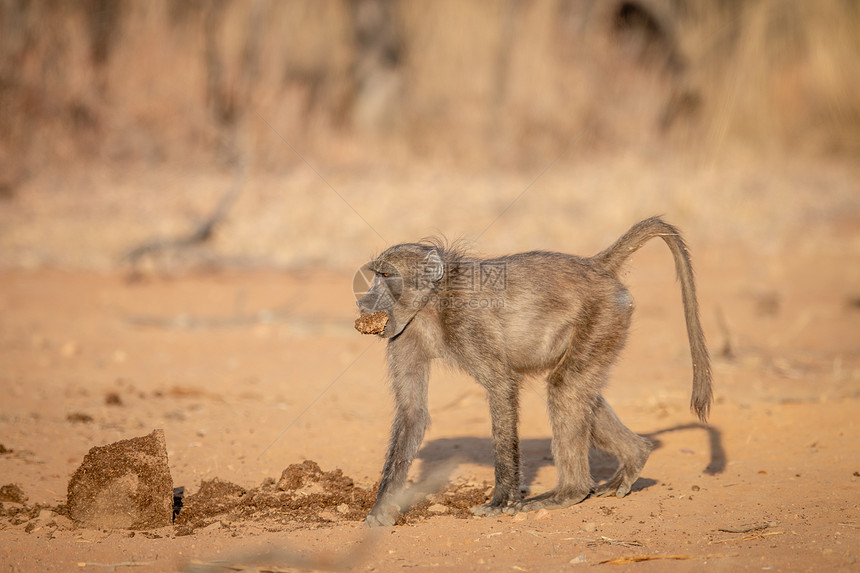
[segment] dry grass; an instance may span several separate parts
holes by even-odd
[[[327,161],[366,161],[369,149],[410,158],[430,154],[466,164],[541,165],[585,131],[577,150],[611,150],[662,141],[668,132],[686,149],[692,140],[704,155],[743,143],[757,149],[784,148],[823,152],[856,152],[860,122],[860,78],[848,72],[860,55],[860,11],[854,3],[762,0],[742,3],[645,1],[623,2],[439,2],[329,1],[173,3],[165,1],[116,3],[93,0],[79,4],[5,3],[0,8],[0,129],[4,165],[24,159],[29,170],[49,162],[85,159],[159,162],[179,160],[229,164],[242,154],[256,165],[283,167],[299,160],[285,150],[269,125],[304,153],[324,153]]]
[[[761,0],[739,3],[654,0],[620,2],[408,1],[238,1],[177,3],[166,0],[61,4],[45,1],[0,4],[0,193],[1,265],[114,266],[124,252],[148,239],[185,236],[208,215],[239,172],[247,174],[240,195],[212,237],[192,258],[286,265],[353,265],[388,243],[438,233],[470,239],[489,254],[538,247],[583,252],[602,247],[636,219],[662,212],[694,239],[733,240],[771,251],[826,226],[839,240],[858,219],[857,173],[850,164],[860,148],[860,76],[849,73],[860,56],[860,11],[854,3]]]

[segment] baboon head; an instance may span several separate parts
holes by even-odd
[[[388,321],[380,337],[391,338],[400,334],[417,313],[433,299],[433,295],[445,273],[445,265],[436,248],[431,245],[418,243],[412,243],[392,246],[364,267],[373,272],[373,281],[367,293],[357,301],[357,305],[362,314],[383,311],[388,315]]]

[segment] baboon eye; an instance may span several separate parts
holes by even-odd
[[[378,273],[384,278],[388,278],[390,277],[390,273]]]

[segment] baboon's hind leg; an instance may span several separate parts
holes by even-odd
[[[576,504],[588,497],[593,489],[593,483],[590,473],[588,453],[590,443],[591,411],[605,379],[605,368],[590,368],[582,374],[567,365],[561,365],[550,376],[548,382],[548,403],[552,429],[552,452],[558,475],[558,482],[556,487],[544,493],[524,500],[521,507],[523,511],[560,508]]]
[[[619,466],[614,475],[605,483],[595,488],[593,494],[597,496],[612,496],[623,497],[628,494],[641,471],[650,454],[652,447],[649,441],[628,429],[617,417],[603,397],[601,397],[594,409],[594,421],[591,431],[592,445],[613,455],[617,458]]]
[[[601,440],[608,442],[620,432],[619,426],[632,435],[617,419],[602,399],[601,390],[605,383],[611,366],[623,347],[629,325],[631,310],[629,294],[622,288],[615,300],[617,307],[595,304],[587,305],[581,320],[582,324],[574,334],[567,352],[562,360],[548,377],[548,403],[553,435],[552,450],[558,476],[558,485],[549,492],[524,500],[522,510],[546,509],[566,507],[580,502],[591,494],[594,486],[589,467],[588,452],[593,438],[593,429],[597,424]],[[626,447],[622,448],[626,456],[628,450],[636,450],[629,437],[625,436]],[[634,467],[637,455],[631,455],[627,467]]]

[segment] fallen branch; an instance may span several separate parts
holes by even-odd
[[[709,542],[709,545],[720,544],[735,541],[748,541],[752,540],[761,539],[765,537],[783,534],[783,531],[772,531],[774,532],[769,532],[748,536],[741,538],[729,538],[716,541]]]
[[[638,541],[634,540],[629,541],[617,540],[603,536],[601,536],[600,541],[610,545],[613,545],[627,547],[641,547],[642,543]]]
[[[706,559],[722,557],[722,555],[632,555],[601,561],[600,564],[605,564],[622,565],[645,561],[656,560],[683,560]]]
[[[77,565],[78,567],[83,568],[88,566],[99,567],[112,568],[124,566],[130,567],[137,566],[147,566],[155,564],[149,561],[145,562],[126,561],[124,562],[109,563],[87,562],[78,562]]]
[[[753,525],[748,527],[740,528],[718,528],[717,531],[729,533],[748,533],[752,531],[756,531],[766,529],[770,526],[770,523],[763,523],[761,524]]]
[[[213,234],[215,227],[222,221],[244,187],[245,175],[245,168],[243,164],[238,170],[231,185],[222,195],[214,211],[186,236],[172,239],[152,239],[130,249],[121,259],[134,265],[143,256],[160,251],[170,249],[177,249],[186,247],[209,240]]]

